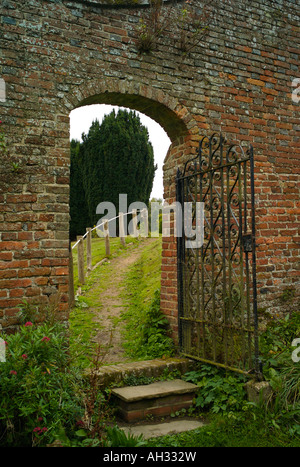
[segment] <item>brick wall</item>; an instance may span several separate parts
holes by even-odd
[[[60,292],[60,317],[66,320],[68,313],[69,112],[77,106],[95,103],[107,103],[126,106],[143,112],[153,118],[165,128],[172,142],[164,167],[165,200],[171,203],[175,198],[175,177],[177,169],[196,149],[200,135],[222,131],[231,141],[245,141],[253,145],[255,154],[259,308],[275,313],[291,309],[299,279],[299,167],[300,163],[299,124],[300,103],[292,100],[293,80],[300,77],[300,21],[296,1],[259,0],[251,2],[217,0],[209,3],[212,13],[209,20],[207,36],[188,53],[183,53],[179,46],[177,24],[169,23],[150,54],[138,53],[137,28],[140,19],[149,13],[148,5],[117,7],[98,1],[59,2],[38,0],[3,0],[0,12],[0,76],[6,82],[6,100],[0,103],[0,117],[7,141],[7,153],[1,152],[0,179],[0,323],[9,329],[14,326],[19,303],[24,299],[45,305]],[[161,307],[169,318],[175,337],[177,332],[176,245],[173,239],[165,238],[163,244]],[[186,6],[186,2],[178,1],[173,5],[165,2],[167,15]],[[193,1],[193,8],[201,8],[201,2]]]

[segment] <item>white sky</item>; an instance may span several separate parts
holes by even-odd
[[[155,177],[152,192],[150,198],[163,198],[163,175],[162,168],[164,159],[171,142],[163,128],[156,122],[142,113],[135,111],[139,116],[142,124],[148,129],[149,135],[149,140],[151,141],[154,151],[155,162],[158,167],[155,173]],[[93,120],[98,119],[100,124],[105,114],[109,113],[114,109],[117,111],[120,107],[96,104],[83,107],[73,110],[70,114],[70,139],[76,139],[81,141],[81,135],[88,132]]]

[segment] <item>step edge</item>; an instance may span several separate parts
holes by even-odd
[[[112,395],[126,402],[134,402],[139,401],[145,399],[150,399],[161,398],[166,397],[172,395],[179,395],[184,394],[195,393],[199,386],[186,382],[182,380],[177,379],[168,381],[167,380],[168,386],[164,391],[163,384],[159,384],[160,388],[157,388],[158,384],[156,383],[152,383],[148,385],[132,386],[128,386],[121,388],[116,388],[112,389]],[[143,394],[131,395],[128,396],[126,393],[128,390],[132,390],[135,388],[142,388],[145,390],[149,389],[150,392],[144,392]],[[179,381],[185,383],[185,387],[173,388],[169,386]],[[153,392],[150,391],[154,388]],[[159,383],[164,383],[163,381]],[[157,389],[155,393],[155,388]]]

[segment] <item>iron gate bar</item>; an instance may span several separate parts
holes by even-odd
[[[209,138],[204,136],[200,141],[197,155],[186,162],[182,172],[178,169],[176,179],[176,198],[185,210],[185,202],[190,202],[194,206],[198,201],[205,202],[204,219],[204,228],[206,243],[199,248],[187,248],[187,237],[184,233],[184,214],[180,228],[183,235],[177,237],[178,309],[179,343],[182,354],[190,358],[207,362],[243,373],[255,372],[258,378],[261,372],[259,361],[256,281],[255,225],[254,186],[254,162],[252,146],[245,152],[241,146],[231,145],[226,149],[226,139],[221,135],[214,134]],[[196,209],[192,209],[192,225],[197,220]],[[249,265],[249,252],[251,256],[252,268],[251,272]],[[247,229],[251,221],[251,234]],[[252,208],[248,212],[248,203]],[[233,345],[237,345],[238,353]]]
[[[254,325],[255,331],[254,335],[255,343],[255,371],[259,378],[261,378],[262,372],[262,363],[259,357],[258,327],[257,297],[257,290],[256,267],[256,234],[255,211],[255,200],[254,167],[254,159],[253,148],[251,145],[250,150],[250,163],[251,185],[251,198],[252,220],[252,264],[253,286],[253,304],[254,312],[253,310],[254,318]]]

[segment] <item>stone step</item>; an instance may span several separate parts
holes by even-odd
[[[116,383],[116,385],[122,382],[126,377],[133,376],[138,377],[140,376],[158,378],[166,371],[170,372],[175,371],[179,371],[180,374],[183,374],[192,368],[192,361],[185,358],[168,358],[164,359],[155,359],[142,361],[122,363],[111,365],[104,365],[97,371],[97,379],[100,387]]]
[[[129,386],[121,388],[116,388],[112,390],[112,395],[117,407],[117,412],[120,417],[127,422],[131,422],[146,419],[150,416],[157,417],[166,417],[184,408],[189,408],[193,403],[193,399],[199,386],[178,379],[166,381],[160,381],[147,385],[133,386]]]
[[[119,428],[123,430],[127,435],[139,436],[142,435],[144,439],[146,439],[163,436],[171,434],[184,432],[201,428],[207,424],[203,421],[198,419],[185,418],[181,418],[177,420],[170,420],[160,423],[146,423],[134,425],[124,424],[119,424]]]

